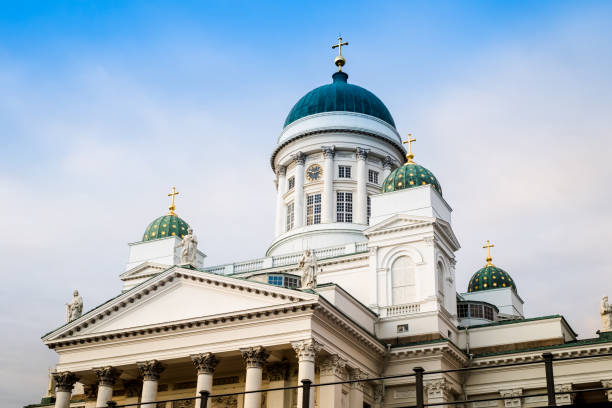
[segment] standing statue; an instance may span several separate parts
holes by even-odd
[[[602,332],[612,331],[612,306],[608,302],[608,296],[603,296],[600,306],[600,311],[602,322]]]
[[[181,243],[174,248],[182,247],[181,258],[181,265],[191,265],[196,266],[197,246],[198,242],[196,237],[193,233],[193,229],[188,227],[188,233],[183,238]]]
[[[83,301],[81,295],[80,297],[77,289],[73,293],[73,298],[71,302],[66,304],[67,311],[66,312],[66,321],[69,322],[81,317],[83,308]]]
[[[317,266],[317,259],[314,254],[310,250],[306,250],[299,263],[299,267],[302,271],[301,284],[301,288],[307,288],[314,289],[317,284],[316,280]]]

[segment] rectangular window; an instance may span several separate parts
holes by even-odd
[[[470,307],[470,317],[475,318],[484,318],[482,305],[477,305],[471,304]]]
[[[352,212],[353,208],[352,201],[352,192],[337,192],[337,198],[336,202],[337,206],[337,222],[352,222]]]
[[[484,306],[484,318],[488,320],[493,321],[493,309],[489,306]]]
[[[295,186],[295,177],[293,176],[288,179],[288,191],[292,190]]]
[[[459,304],[458,307],[458,316],[459,318],[463,318],[468,317],[468,305],[466,304]]]
[[[371,197],[369,196],[367,196],[367,223],[369,226],[371,214]]]
[[[283,286],[283,276],[277,275],[269,275],[268,278],[268,283],[274,285],[279,286]]]
[[[287,231],[293,229],[294,225],[294,202],[292,202],[287,205],[286,230]]]
[[[397,325],[397,333],[407,333],[409,329],[409,325],[407,324],[403,324],[401,325]]]
[[[378,184],[378,172],[373,170],[369,170],[368,173],[368,181],[371,183]]]
[[[341,178],[346,178],[350,179],[351,177],[351,167],[349,166],[339,166],[338,169],[338,177]]]
[[[299,287],[300,283],[300,279],[297,277],[285,276],[284,287],[291,288],[295,288]]]
[[[321,193],[315,194],[307,195],[306,206],[306,225],[321,224]]]

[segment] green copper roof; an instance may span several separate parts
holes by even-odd
[[[395,127],[395,123],[389,111],[380,99],[371,92],[359,86],[347,83],[348,75],[343,72],[337,72],[332,76],[333,83],[319,87],[309,92],[298,101],[287,116],[284,127],[301,118],[318,113],[327,112],[341,111],[361,113],[378,118]]]
[[[415,187],[422,185],[430,184],[438,193],[442,194],[441,186],[435,176],[426,168],[415,163],[406,163],[389,174],[383,183],[382,190],[383,193]]]
[[[167,237],[168,236],[178,236],[183,238],[189,227],[187,223],[175,214],[171,215],[167,214],[156,219],[147,226],[142,241],[148,241]]]
[[[473,292],[478,291],[511,287],[517,292],[517,289],[515,283],[508,273],[501,269],[493,265],[487,265],[476,272],[469,281],[468,292]]]

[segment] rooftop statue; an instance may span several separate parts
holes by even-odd
[[[302,273],[301,282],[301,288],[303,289],[307,288],[311,289],[315,289],[317,284],[316,280],[317,266],[317,259],[315,255],[310,250],[306,250],[299,263],[299,267]]]
[[[602,322],[602,331],[606,332],[607,331],[612,331],[612,306],[608,302],[608,296],[603,296],[600,307],[600,311]]]
[[[77,289],[73,293],[73,298],[71,302],[66,304],[67,311],[66,312],[66,322],[70,322],[81,317],[83,308],[83,301],[81,295],[80,297]]]
[[[180,244],[175,247],[178,248],[182,247],[181,258],[181,265],[196,265],[197,247],[198,242],[196,237],[193,233],[193,229],[188,227],[188,233],[185,235]]]

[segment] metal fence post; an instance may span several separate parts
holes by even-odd
[[[416,407],[419,408],[423,408],[424,406],[423,391],[423,375],[424,369],[421,367],[414,367],[413,370],[416,374],[415,378],[416,382]]]
[[[545,364],[546,382],[547,386],[548,402],[548,406],[556,406],[556,401],[554,380],[553,367],[553,356],[551,352],[547,352],[542,354]]]
[[[112,408],[117,406],[117,403],[111,400],[112,401],[107,401],[107,408]]]
[[[302,396],[302,403],[301,407],[304,408],[310,408],[310,396],[311,380],[307,379],[306,379],[301,380],[301,381],[303,385]]]
[[[200,396],[200,408],[207,408],[207,404],[210,393],[209,391],[205,390],[199,392]]]

